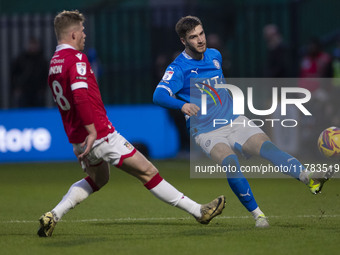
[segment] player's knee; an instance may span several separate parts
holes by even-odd
[[[100,173],[92,174],[91,177],[96,186],[97,186],[98,190],[100,189],[108,183],[110,177],[109,173],[103,172],[105,173],[101,172]]]
[[[148,182],[149,181],[158,173],[158,169],[149,161],[148,160],[146,165],[145,163],[142,168],[141,168],[137,177],[144,183]]]
[[[97,180],[96,179],[96,183],[98,187],[98,189],[100,189],[107,184],[109,180],[109,176],[105,176],[103,177],[102,177]]]
[[[90,174],[92,176],[93,180],[99,189],[106,185],[108,182],[110,178],[110,173],[109,166],[107,163],[103,162],[100,165],[95,167],[91,169]]]
[[[150,162],[147,163],[149,164],[142,166],[144,167],[140,168],[138,172],[134,174],[140,181],[145,184],[146,183],[150,181],[158,172],[157,168]]]
[[[158,169],[152,164],[150,163],[146,168],[144,174],[145,175],[150,178],[151,178],[157,174],[158,173]]]

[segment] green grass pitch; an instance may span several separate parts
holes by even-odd
[[[115,168],[111,168],[111,180],[101,191],[94,194],[67,214],[57,225],[51,238],[39,238],[36,234],[38,227],[38,219],[43,213],[52,209],[60,200],[72,183],[85,176],[77,163],[56,163],[10,164],[0,165],[0,254],[50,254],[162,254],[253,254],[340,254],[340,179],[333,179],[326,184],[322,194],[312,195],[304,184],[292,179],[250,179],[249,181],[258,203],[269,219],[271,225],[270,229],[255,229],[253,220],[239,202],[228,186],[226,179],[190,179],[189,166],[187,161],[154,161],[163,177],[188,196],[200,203],[205,203],[222,194],[226,196],[227,202],[224,212],[208,225],[201,225],[183,211],[165,204],[155,198],[134,178]]]

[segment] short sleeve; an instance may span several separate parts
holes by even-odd
[[[87,83],[88,77],[90,70],[90,65],[85,55],[80,53],[76,55],[75,55],[71,64],[69,71],[69,77],[72,91],[76,89],[83,88],[88,88],[88,84]]]

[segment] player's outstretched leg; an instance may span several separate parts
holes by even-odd
[[[278,148],[270,141],[265,141],[262,145],[260,152],[260,155],[264,158],[270,161],[273,165],[278,166],[286,166],[290,171],[284,173],[299,180],[307,185],[312,194],[319,194],[324,184],[324,183],[332,177],[334,172],[331,166],[327,171],[317,171],[313,172],[306,170],[302,164],[295,158],[287,153],[282,151]]]
[[[42,215],[39,219],[40,227],[37,233],[40,237],[50,237],[52,234],[56,224],[58,223],[55,221],[54,216],[52,212],[46,212],[46,213]]]
[[[260,156],[265,159],[271,162],[274,166],[284,167],[289,171],[285,171],[282,173],[286,174],[303,182],[306,183],[307,179],[307,174],[305,174],[305,169],[303,165],[294,157],[287,153],[281,150],[270,141],[265,141],[262,145],[260,151]]]
[[[221,213],[224,207],[225,199],[222,195],[207,205],[202,205],[194,201],[185,195],[161,177],[156,167],[137,150],[136,153],[131,157],[124,159],[123,163],[120,168],[133,176],[137,177],[154,196],[162,201],[185,211],[204,224],[208,224],[213,218]]]
[[[193,216],[197,221],[203,224],[208,224],[213,218],[222,213],[225,206],[225,196],[220,196],[211,202],[207,204],[201,205],[184,195],[173,186],[165,180],[158,173],[150,179],[144,186],[156,197],[161,200],[171,205],[181,209],[187,212]]]

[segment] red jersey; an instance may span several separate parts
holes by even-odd
[[[320,80],[316,79],[318,78],[324,78],[326,74],[327,69],[327,65],[331,62],[331,58],[327,53],[321,52],[316,57],[312,58],[309,56],[304,57],[301,64],[300,71],[300,77],[303,78],[312,78],[310,79],[303,79],[299,81],[299,86],[303,88],[307,89],[311,92],[313,92],[320,88]]]
[[[70,143],[83,143],[88,134],[84,126],[94,123],[97,133],[97,139],[105,137],[110,133],[114,132],[114,128],[108,119],[97,83],[89,62],[86,55],[66,44],[58,45],[55,53],[50,62],[48,82],[54,97],[54,99],[58,106],[62,119],[64,127]],[[86,104],[79,104],[80,101]],[[75,94],[80,92],[82,94]]]

